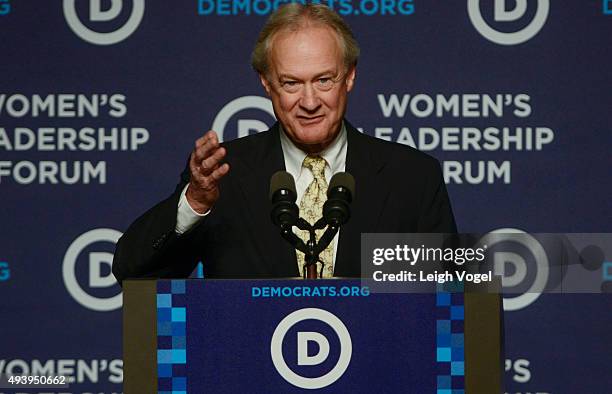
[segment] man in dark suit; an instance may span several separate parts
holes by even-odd
[[[336,13],[321,5],[290,4],[282,7],[269,18],[260,35],[253,54],[253,64],[272,103],[279,122],[265,132],[220,145],[215,131],[210,131],[198,140],[174,193],[135,221],[119,241],[113,263],[113,272],[119,281],[129,277],[187,277],[201,259],[204,263],[205,278],[259,278],[300,276],[302,266],[296,253],[271,222],[268,189],[270,175],[279,170],[287,170],[296,178],[298,199],[302,210],[318,211],[330,177],[336,172],[345,171],[354,175],[357,189],[351,207],[352,217],[327,249],[326,277],[356,277],[360,275],[360,235],[369,232],[456,232],[456,227],[438,161],[411,148],[379,140],[360,133],[344,119],[348,94],[354,85],[359,49],[347,25]],[[315,201],[315,207],[304,205],[308,201]]]

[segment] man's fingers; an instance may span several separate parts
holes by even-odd
[[[218,144],[214,145],[207,141],[202,145],[198,148],[194,149],[194,152],[196,156],[196,160],[199,162],[211,156],[214,151],[219,148]]]
[[[190,156],[189,165],[189,166],[192,177],[199,173],[199,162],[196,158],[196,154],[194,150]]]
[[[209,131],[195,141],[195,147],[196,149],[203,145],[208,141],[215,137],[218,142],[218,138],[215,131],[211,130],[209,130]]]
[[[207,158],[213,154],[219,147],[219,143],[215,132],[210,132],[205,135],[205,141],[198,146],[198,141],[196,141],[196,147],[194,151],[196,155],[196,160],[201,161]]]
[[[209,174],[220,166],[220,162],[225,156],[225,148],[219,148],[223,150],[216,152],[212,156],[206,160],[199,159],[195,151],[190,155],[189,165],[190,171],[192,178],[200,179],[200,178],[208,176]]]
[[[196,206],[199,212],[206,212],[216,201],[219,197],[218,181],[229,171],[229,165],[220,161],[224,159],[226,152],[225,148],[220,147],[218,138],[216,133],[211,130],[195,141],[195,146],[189,159],[190,177],[189,187],[187,191],[187,199],[192,207]]]
[[[229,164],[220,162],[226,157],[226,148],[218,146],[218,140],[214,132],[210,132],[195,142],[200,145],[199,149],[196,149],[191,153],[189,165],[192,177],[192,181],[196,183],[201,189],[207,190],[211,190],[217,187],[217,182],[229,172]],[[209,152],[208,156],[202,158],[204,151]],[[216,144],[216,149],[210,147]]]
[[[207,135],[204,135],[196,140],[195,143],[194,150],[196,150],[200,147],[208,140],[206,136]]]
[[[224,176],[229,172],[229,164],[225,163],[224,163],[216,169],[211,173],[210,177],[214,180],[215,184]]]
[[[217,168],[221,161],[225,157],[226,153],[225,148],[221,147],[213,152],[211,156],[208,157],[201,161],[200,165],[200,169],[204,175],[208,175]]]
[[[210,136],[209,137],[209,140],[216,144],[220,143],[219,142],[217,133],[213,130],[210,130],[206,135]]]
[[[211,191],[217,188],[219,180],[229,172],[229,164],[225,163],[219,166],[207,176],[203,176],[198,180],[198,184],[200,188],[207,191]]]

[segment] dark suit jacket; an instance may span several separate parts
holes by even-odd
[[[120,283],[124,278],[141,277],[179,278],[188,276],[200,259],[204,264],[204,276],[210,278],[251,278],[296,277],[298,273],[295,252],[281,236],[277,227],[272,224],[270,217],[271,204],[268,199],[269,179],[274,172],[285,169],[278,128],[277,123],[268,131],[225,143],[230,171],[222,180],[220,186],[220,198],[208,215],[185,234],[178,236],[174,232],[179,196],[189,179],[188,167],[183,173],[174,193],[135,221],[119,240],[113,262],[113,273]],[[341,228],[334,273],[338,277],[358,277],[360,273],[360,234],[368,232],[457,232],[448,196],[437,160],[410,147],[388,142],[363,134],[346,122],[348,140],[346,170],[356,179],[356,192],[351,206],[352,216],[349,222]]]

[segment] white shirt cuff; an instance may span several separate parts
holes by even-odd
[[[185,233],[204,217],[210,213],[210,210],[203,214],[196,212],[189,204],[186,197],[186,192],[189,185],[188,183],[183,189],[178,203],[177,216],[175,231],[178,235]]]

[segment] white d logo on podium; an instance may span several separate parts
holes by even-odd
[[[537,9],[533,20],[526,26],[520,30],[512,32],[505,32],[497,30],[490,26],[484,19],[480,9],[480,4],[481,0],[468,0],[467,4],[469,17],[473,25],[482,36],[491,41],[497,44],[504,45],[517,45],[527,41],[534,37],[539,32],[546,22],[549,13],[550,5],[549,0],[537,0]],[[518,20],[526,14],[527,10],[527,0],[515,0],[513,9],[508,11],[507,7],[506,0],[494,0],[494,18],[495,22],[512,22]]]
[[[116,230],[104,228],[99,228],[87,232],[81,235],[71,243],[64,257],[62,270],[64,283],[71,296],[80,304],[89,309],[102,312],[115,310],[122,306],[122,295],[121,290],[115,295],[109,298],[102,298],[91,295],[80,285],[77,279],[76,270],[77,261],[80,254],[91,244],[98,242],[107,242],[116,244],[122,233]],[[110,268],[112,264],[113,254],[106,252],[91,252],[88,256],[88,285],[89,289],[100,288],[106,288],[117,285],[117,283],[112,273],[103,276],[101,267],[104,264]]]
[[[291,313],[282,320],[277,326],[272,337],[270,349],[273,363],[278,372],[287,382],[304,389],[317,389],[329,386],[340,378],[346,370],[352,357],[352,342],[348,330],[342,321],[332,313],[318,308],[304,308]],[[328,373],[318,377],[303,377],[291,370],[284,359],[282,350],[284,338],[290,328],[299,322],[310,319],[322,321],[331,327],[339,338],[340,346],[340,355],[337,363]],[[297,364],[303,366],[317,365],[323,363],[329,355],[329,342],[325,336],[317,332],[297,332]],[[308,355],[307,348],[308,342],[317,342],[319,350],[316,355]]]
[[[144,0],[132,0],[133,4],[131,13],[126,23],[116,30],[108,32],[98,32],[86,27],[79,18],[76,8],[76,0],[63,0],[63,6],[64,16],[69,26],[76,35],[88,42],[97,45],[111,45],[122,41],[131,35],[138,27],[143,18],[145,6]],[[92,22],[108,22],[118,17],[122,11],[124,0],[111,0],[109,9],[103,10],[101,0],[89,0],[89,20]]]

